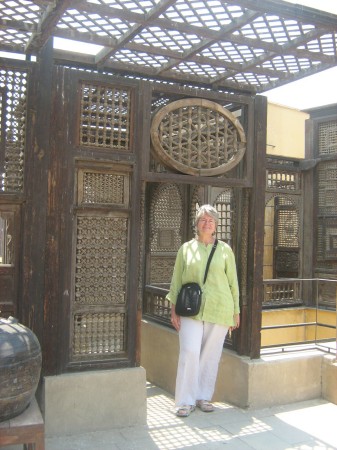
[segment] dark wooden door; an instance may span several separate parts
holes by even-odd
[[[140,236],[142,193],[138,175],[140,147],[135,128],[138,104],[138,82],[118,79],[112,77],[54,67],[49,76],[49,90],[42,91],[41,80],[47,79],[37,75],[32,81],[34,101],[44,103],[45,110],[37,115],[31,132],[27,195],[28,199],[24,217],[25,241],[23,257],[24,263],[23,292],[24,320],[28,324],[30,316],[43,350],[43,373],[50,375],[70,371],[106,368],[131,367],[138,365],[139,323],[137,309],[139,304]]]
[[[59,258],[58,262],[59,286],[52,279],[45,289],[56,294],[55,302],[61,306],[62,321],[58,324],[63,345],[60,349],[63,370],[80,370],[84,368],[121,367],[137,365],[137,320],[139,256],[141,190],[138,185],[135,167],[140,149],[135,138],[135,117],[137,105],[137,83],[119,80],[106,76],[59,70],[55,75],[63,82],[55,84],[55,94],[59,100],[54,106],[58,126],[52,130],[54,137],[51,152],[51,174],[55,174],[55,184],[51,185],[49,197],[55,201],[55,211],[51,211],[50,233],[58,232]],[[55,254],[51,250],[50,259]]]

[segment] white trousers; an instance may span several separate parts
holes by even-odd
[[[197,400],[211,400],[214,392],[219,363],[221,356],[225,338],[229,328],[224,326],[196,320],[186,317],[181,317],[181,327],[179,333],[179,337],[180,349],[176,381],[175,400],[176,406],[189,405],[195,405]]]

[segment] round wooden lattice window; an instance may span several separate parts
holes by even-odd
[[[198,98],[179,100],[171,103],[164,107],[156,113],[152,121],[151,131],[152,148],[162,163],[185,174],[204,176],[211,176],[223,174],[237,165],[244,155],[246,148],[246,139],[244,131],[238,119],[229,111],[218,104],[208,100]]]

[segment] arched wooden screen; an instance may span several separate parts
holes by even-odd
[[[161,284],[170,283],[176,254],[183,240],[182,230],[183,226],[183,203],[180,191],[175,184],[161,184],[155,189],[151,200],[150,213],[150,273],[149,280],[151,284]]]

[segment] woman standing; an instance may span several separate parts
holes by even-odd
[[[179,250],[176,259],[170,289],[167,298],[171,303],[171,321],[174,327],[179,333],[180,348],[175,391],[176,414],[180,417],[187,417],[198,406],[203,412],[212,412],[215,408],[210,402],[214,392],[215,384],[224,341],[228,330],[238,328],[240,323],[239,292],[235,259],[234,254],[228,244],[219,241],[211,261],[205,285],[203,282],[207,261],[215,241],[215,236],[219,218],[216,209],[210,205],[202,205],[196,215],[196,237],[182,245]],[[182,285],[189,282],[196,282],[202,287],[202,303],[199,313],[193,317],[179,317],[174,310],[178,294]]]

